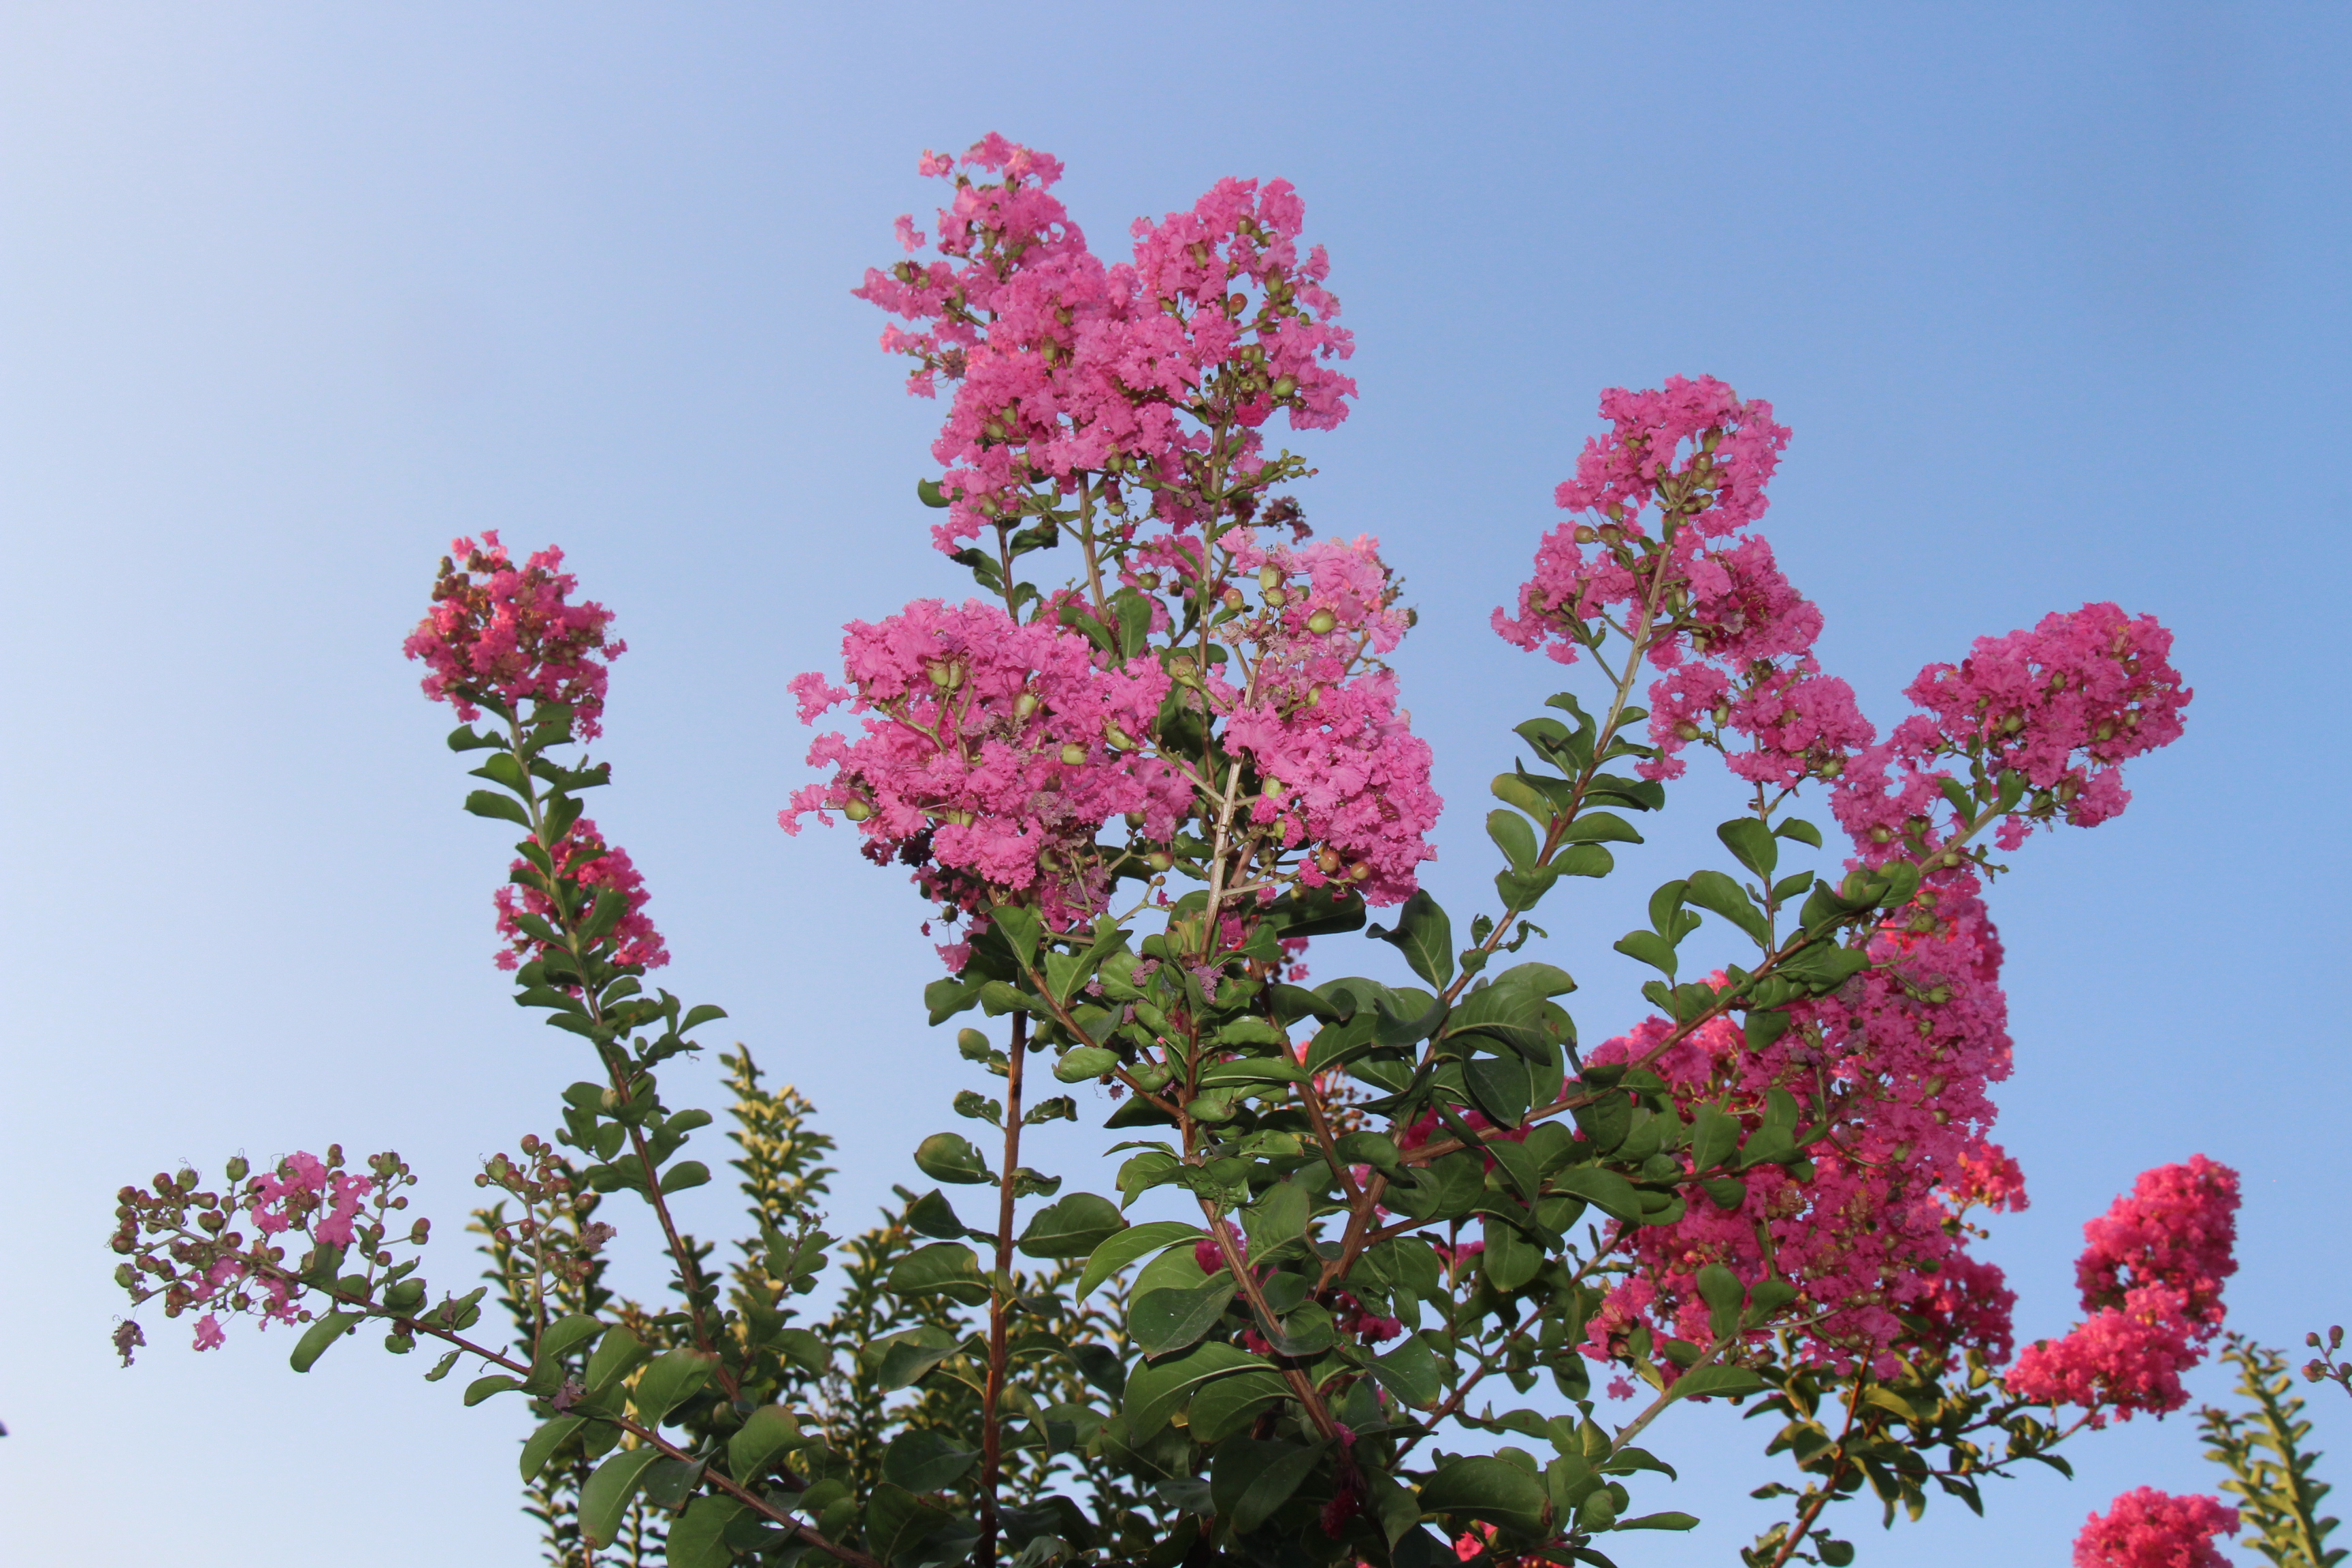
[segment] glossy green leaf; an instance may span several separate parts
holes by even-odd
[[[1728,919],[1766,951],[1772,947],[1770,928],[1762,912],[1736,882],[1719,871],[1703,869],[1694,872],[1689,879],[1685,894],[1686,901]]]
[[[1400,949],[1413,972],[1441,991],[1451,980],[1455,966],[1450,918],[1425,890],[1417,890],[1401,909],[1395,929],[1369,926],[1368,933]]]
[[[1323,1446],[1301,1447],[1294,1444],[1234,1437],[1220,1446],[1212,1464],[1211,1495],[1219,1514],[1230,1521],[1234,1533],[1244,1536],[1256,1531],[1283,1503],[1286,1502],[1314,1469],[1321,1456]]]
[[[870,1348],[880,1352],[877,1360],[877,1383],[885,1393],[912,1385],[961,1348],[961,1342],[952,1332],[928,1323],[887,1336]]]
[[[1549,1178],[1552,1187],[1584,1199],[1612,1217],[1622,1220],[1639,1219],[1643,1212],[1638,1193],[1625,1178],[1615,1172],[1593,1166],[1572,1166]]]
[[[335,1341],[356,1329],[366,1314],[331,1311],[316,1320],[297,1343],[289,1363],[297,1373],[306,1373]],[[477,1403],[469,1388],[467,1405]]]
[[[1080,1046],[1065,1052],[1055,1063],[1053,1075],[1062,1082],[1075,1084],[1096,1079],[1114,1070],[1119,1065],[1116,1052],[1098,1047]]]
[[[615,1454],[600,1465],[582,1488],[579,1503],[579,1519],[583,1536],[593,1548],[607,1547],[617,1538],[620,1524],[643,1479],[646,1468],[666,1456],[648,1445]]]
[[[1272,1372],[1270,1363],[1229,1344],[1210,1341],[1181,1354],[1137,1367],[1129,1380],[1121,1409],[1130,1443],[1145,1443],[1159,1433],[1201,1386],[1211,1380],[1251,1370]]]
[[[1694,1369],[1677,1378],[1670,1391],[1676,1399],[1704,1396],[1735,1397],[1757,1393],[1767,1385],[1754,1372],[1742,1367],[1709,1365]]]
[[[1513,870],[1525,874],[1533,865],[1540,850],[1535,834],[1525,816],[1513,810],[1498,809],[1489,814],[1486,826],[1490,837],[1502,851]]]
[[[540,1426],[526,1442],[520,1457],[520,1479],[527,1485],[535,1481],[559,1446],[585,1424],[585,1416],[565,1415],[548,1421]]]
[[[467,1385],[463,1397],[464,1404],[470,1407],[499,1393],[520,1389],[522,1385],[520,1380],[503,1373],[493,1373],[476,1379]]]
[[[914,1161],[919,1169],[932,1179],[953,1184],[975,1184],[994,1180],[979,1151],[967,1140],[952,1132],[940,1132],[926,1138],[915,1152]]]
[[[941,1241],[918,1248],[900,1260],[887,1278],[886,1289],[900,1296],[940,1294],[966,1305],[977,1305],[988,1300],[989,1290],[972,1248],[960,1242]]]
[[[1194,1443],[1213,1444],[1248,1429],[1267,1407],[1293,1395],[1287,1382],[1273,1371],[1249,1371],[1207,1382],[1192,1397],[1187,1410],[1187,1434]]]
[[[749,1482],[758,1478],[778,1455],[798,1446],[804,1440],[794,1415],[781,1405],[770,1405],[757,1407],[727,1442],[728,1469],[737,1480]]]
[[[1139,1297],[1129,1310],[1129,1335],[1147,1357],[1158,1358],[1197,1342],[1216,1323],[1234,1297],[1235,1286],[1232,1273],[1221,1268],[1198,1288],[1154,1289]]]
[[[919,1427],[902,1431],[891,1440],[884,1454],[883,1471],[885,1479],[915,1492],[944,1491],[969,1471],[981,1457],[980,1450],[959,1447],[938,1432]]]
[[[1196,1240],[1206,1234],[1198,1226],[1173,1221],[1160,1221],[1134,1226],[1105,1239],[1091,1251],[1072,1299],[1081,1301],[1113,1274],[1150,1255],[1182,1242]]]
[[[728,1526],[747,1510],[741,1503],[731,1498],[714,1493],[694,1498],[679,1519],[669,1526],[662,1547],[667,1568],[729,1568],[736,1555],[724,1538]]]
[[[1015,1245],[1024,1256],[1044,1259],[1087,1258],[1111,1237],[1129,1227],[1118,1207],[1105,1198],[1087,1193],[1072,1193],[1035,1213]]]
[[[1533,1536],[1544,1533],[1548,1499],[1545,1487],[1536,1477],[1504,1459],[1485,1456],[1457,1458],[1438,1469],[1421,1489],[1419,1502],[1425,1512],[1464,1514]]]
[[[584,1386],[591,1392],[602,1391],[633,1370],[651,1353],[625,1326],[615,1326],[607,1332],[589,1359],[584,1374]]]
[[[655,1358],[639,1375],[631,1394],[631,1405],[639,1420],[648,1426],[658,1426],[674,1409],[698,1392],[717,1370],[718,1361],[714,1354],[681,1346]]]

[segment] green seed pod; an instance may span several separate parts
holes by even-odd
[[[226,1179],[232,1183],[242,1182],[249,1173],[250,1168],[249,1162],[241,1155],[231,1158],[226,1163]]]
[[[1074,767],[1085,765],[1090,754],[1087,748],[1075,741],[1064,743],[1060,752],[1060,760],[1064,764]]]
[[[1269,608],[1279,609],[1286,604],[1289,596],[1286,590],[1280,587],[1268,587],[1264,590],[1262,595],[1264,602]]]
[[[1262,589],[1272,590],[1279,588],[1285,580],[1285,575],[1279,568],[1270,563],[1261,567],[1258,573],[1258,579]]]
[[[1171,869],[1173,864],[1172,858],[1166,850],[1155,849],[1149,852],[1145,858],[1147,865],[1156,873],[1164,873]]]
[[[1333,612],[1327,608],[1315,610],[1307,620],[1307,630],[1316,635],[1327,634],[1336,629],[1337,618]]]
[[[1017,697],[1014,706],[1016,719],[1026,720],[1034,715],[1040,705],[1040,700],[1034,692],[1024,690]]]
[[[874,806],[863,798],[853,796],[841,807],[844,816],[853,823],[859,823],[870,819],[874,814]]]

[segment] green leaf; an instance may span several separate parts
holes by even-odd
[[[917,493],[921,504],[933,509],[944,509],[951,505],[950,500],[937,480],[926,478],[918,480]]]
[[[913,1384],[961,1347],[961,1342],[945,1329],[926,1324],[877,1340],[869,1349],[880,1352],[877,1370],[877,1383],[885,1393]]]
[[[521,804],[509,795],[485,790],[476,790],[467,794],[463,807],[471,814],[488,818],[509,821],[530,831],[532,826],[530,816]]]
[[[1721,915],[1738,926],[1769,952],[1772,945],[1770,929],[1764,916],[1738,884],[1719,871],[1702,869],[1692,873],[1685,897],[1690,903]]]
[[[600,1392],[625,1375],[651,1353],[625,1326],[615,1326],[604,1336],[589,1360],[584,1374],[584,1386],[592,1393]]]
[[[949,1522],[951,1516],[945,1506],[886,1480],[876,1487],[866,1504],[865,1521],[868,1547],[886,1563],[890,1563]]]
[[[1092,1290],[1118,1271],[1139,1259],[1182,1242],[1197,1240],[1206,1234],[1200,1227],[1176,1221],[1157,1221],[1131,1226],[1102,1241],[1091,1251],[1072,1299],[1082,1301]]]
[[[1422,1488],[1419,1501],[1424,1512],[1465,1514],[1534,1537],[1544,1533],[1548,1497],[1543,1484],[1534,1476],[1504,1459],[1483,1456],[1454,1458],[1436,1471]]]
[[[1536,1279],[1547,1258],[1542,1246],[1505,1219],[1490,1215],[1482,1217],[1486,1247],[1479,1259],[1481,1271],[1496,1291],[1508,1294]]]
[[[1129,1335],[1147,1357],[1157,1358],[1197,1342],[1216,1323],[1234,1296],[1235,1285],[1231,1272],[1221,1268],[1199,1286],[1189,1289],[1160,1289],[1144,1293],[1131,1307],[1129,1316]]]
[[[756,1480],[779,1454],[800,1445],[804,1439],[792,1413],[779,1405],[770,1405],[756,1408],[728,1441],[728,1468],[736,1480],[749,1484]]]
[[[1514,965],[1494,976],[1489,984],[1489,989],[1515,989],[1545,998],[1570,994],[1577,989],[1577,983],[1569,973],[1550,963],[1539,962],[1528,962]]]
[[[944,1491],[969,1471],[981,1457],[980,1450],[961,1448],[934,1430],[914,1428],[901,1431],[890,1442],[884,1454],[883,1471],[885,1479],[916,1493]]]
[[[1248,1429],[1265,1408],[1292,1396],[1288,1384],[1277,1373],[1268,1371],[1250,1371],[1208,1382],[1192,1400],[1187,1414],[1187,1434],[1195,1443],[1214,1444]]]
[[[972,1249],[961,1242],[940,1241],[918,1248],[900,1260],[888,1274],[886,1289],[900,1296],[942,1294],[965,1305],[978,1305],[989,1299],[989,1290]]]
[[[1614,950],[1659,970],[1671,979],[1675,973],[1678,961],[1674,946],[1655,931],[1637,930],[1630,932],[1612,945]]]
[[[1490,837],[1502,851],[1513,870],[1524,874],[1532,868],[1539,850],[1534,832],[1525,817],[1515,810],[1498,809],[1489,814],[1486,825]]]
[[[1082,1046],[1075,1047],[1062,1055],[1054,1068],[1054,1077],[1065,1083],[1076,1084],[1096,1079],[1113,1071],[1119,1064],[1116,1052],[1098,1047]]]
[[[930,1026],[937,1026],[948,1018],[971,1007],[977,1000],[982,982],[976,979],[945,978],[929,983],[923,991]]]
[[[660,1183],[665,1194],[682,1192],[706,1184],[711,1179],[709,1170],[702,1162],[688,1160],[680,1162],[660,1172]]]
[[[1276,1182],[1242,1215],[1249,1247],[1249,1260],[1254,1264],[1272,1260],[1285,1246],[1304,1238],[1309,1217],[1310,1201],[1306,1191],[1289,1182]]]
[[[1612,1217],[1627,1221],[1638,1219],[1643,1212],[1639,1194],[1627,1179],[1615,1172],[1590,1165],[1570,1167],[1549,1178],[1551,1187],[1584,1199]]]
[[[1453,977],[1454,963],[1450,918],[1425,890],[1417,890],[1400,910],[1397,926],[1391,931],[1376,925],[1368,928],[1368,934],[1398,947],[1416,973],[1442,991]]]
[[[1044,1259],[1088,1258],[1111,1237],[1129,1227],[1118,1208],[1106,1198],[1084,1192],[1069,1194],[1035,1213],[1015,1245],[1024,1256]]]
[[[292,1352],[289,1363],[297,1373],[307,1373],[330,1345],[343,1335],[352,1331],[367,1314],[331,1311],[316,1321],[304,1334]],[[470,1391],[467,1404],[475,1403]]]
[[[1198,1345],[1182,1354],[1138,1367],[1129,1378],[1121,1408],[1130,1444],[1141,1445],[1155,1436],[1203,1384],[1219,1377],[1247,1371],[1273,1372],[1270,1363],[1231,1345],[1213,1341]]]
[[[1801,843],[1817,849],[1822,847],[1823,842],[1819,829],[1810,823],[1801,819],[1789,818],[1777,825],[1773,830],[1775,836]]]
[[[1198,1080],[1203,1088],[1223,1087],[1259,1083],[1304,1083],[1311,1081],[1311,1074],[1286,1055],[1274,1058],[1242,1058],[1213,1063],[1202,1070]]]
[[[499,1393],[522,1388],[520,1380],[503,1373],[494,1373],[478,1378],[470,1383],[465,1392],[463,1402],[469,1408]]]
[[[955,1133],[940,1132],[925,1139],[914,1153],[914,1161],[919,1170],[934,1180],[955,1184],[977,1184],[993,1180],[981,1153],[969,1141]]]
[[[1302,1446],[1234,1436],[1220,1446],[1212,1463],[1212,1497],[1218,1513],[1230,1521],[1235,1535],[1247,1535],[1258,1530],[1276,1510],[1291,1497],[1312,1472],[1322,1455],[1323,1445]]]
[[[1722,823],[1717,830],[1717,837],[1743,866],[1760,879],[1769,880],[1777,866],[1778,848],[1772,833],[1763,822],[1752,817],[1742,817]]]
[[[1505,1044],[1523,1057],[1533,1058],[1544,1056],[1550,1042],[1542,1024],[1543,997],[1533,990],[1517,985],[1507,986],[1497,982],[1473,990],[1447,1015],[1442,1033],[1446,1038],[1475,1035]]]
[[[520,1458],[520,1479],[526,1486],[536,1480],[558,1447],[585,1424],[585,1416],[567,1415],[551,1420],[541,1426],[526,1442]]]
[[[736,1555],[724,1538],[726,1528],[745,1510],[743,1505],[730,1497],[708,1493],[692,1500],[681,1517],[669,1527],[663,1545],[664,1560],[668,1568],[729,1568]]]
[[[539,1338],[534,1365],[550,1365],[580,1346],[595,1339],[606,1327],[601,1321],[592,1315],[575,1314],[560,1319],[547,1326]]]
[[[1618,1521],[1613,1527],[1616,1531],[1642,1530],[1689,1531],[1701,1522],[1696,1516],[1677,1511],[1663,1511]]]
[[[1035,960],[1044,928],[1041,916],[1035,909],[1014,905],[996,905],[990,910],[990,921],[1024,970]]]
[[[1374,1378],[1406,1405],[1418,1409],[1431,1409],[1443,1397],[1444,1388],[1439,1358],[1418,1333],[1408,1333],[1393,1350],[1370,1361],[1370,1369]]]
[[[1738,1148],[1741,1131],[1740,1121],[1712,1103],[1703,1103],[1697,1108],[1690,1145],[1694,1171],[1702,1174],[1727,1163]]]
[[[681,1346],[656,1357],[639,1376],[632,1393],[631,1405],[638,1418],[648,1427],[658,1426],[670,1413],[702,1388],[717,1369],[718,1361],[714,1354]]]
[[[1758,1374],[1745,1367],[1709,1365],[1684,1373],[1669,1390],[1675,1399],[1704,1396],[1737,1397],[1759,1392],[1767,1386]]]
[[[610,1545],[617,1537],[621,1522],[649,1466],[665,1457],[659,1449],[647,1446],[616,1453],[598,1467],[580,1490],[579,1517],[582,1533],[587,1543],[597,1550]]]
[[[1579,816],[1564,831],[1562,837],[1564,843],[1599,843],[1618,842],[1639,844],[1646,842],[1629,822],[1612,813],[1604,811],[1589,811]]]

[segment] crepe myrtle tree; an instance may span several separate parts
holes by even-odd
[[[1748,1564],[1851,1562],[1832,1506],[1868,1495],[1891,1524],[1941,1490],[1980,1510],[1982,1487],[2112,1419],[2167,1413],[2222,1323],[2238,1183],[2203,1157],[2150,1173],[2092,1230],[2078,1329],[2018,1352],[2001,1271],[1972,1255],[1979,1213],[2022,1206],[2022,1177],[1990,1133],[2011,1050],[1987,889],[2039,828],[2094,826],[2124,809],[2123,763],[2177,737],[2189,697],[2157,622],[2094,602],[1927,667],[1905,689],[1916,710],[1883,739],[1815,655],[1822,615],[1784,578],[1759,526],[1788,430],[1712,377],[1610,394],[1499,634],[1572,682],[1496,750],[1493,899],[1460,921],[1417,886],[1441,806],[1390,661],[1415,620],[1375,539],[1317,536],[1295,491],[1313,470],[1265,437],[1347,417],[1352,342],[1290,185],[1227,179],[1106,263],[1053,195],[1058,163],[993,135],[960,157],[924,156],[947,204],[856,291],[893,318],[882,342],[949,410],[919,490],[940,552],[978,587],[847,626],[839,670],[792,682],[803,722],[839,710],[782,824],[847,822],[866,858],[912,878],[945,965],[920,995],[969,1074],[879,1225],[844,1243],[820,1227],[832,1139],[739,1047],[724,1060],[746,1226],[726,1260],[680,1226],[671,1200],[713,1174],[688,1148],[714,1118],[666,1097],[665,1076],[726,1015],[646,984],[668,958],[638,868],[584,813],[616,639],[551,547],[517,562],[495,534],[456,542],[407,648],[475,767],[466,809],[520,836],[494,912],[517,1002],[573,1037],[583,1077],[478,1177],[488,1284],[430,1289],[401,1157],[307,1153],[121,1189],[118,1279],[212,1350],[233,1317],[289,1326],[297,1372],[353,1332],[469,1371],[463,1402],[527,1407],[520,1478],[552,1563],[954,1565],[1610,1563],[1696,1521],[1660,1505],[1675,1405],[1722,1401],[1767,1416],[1768,1495],[1787,1513],[1741,1554]],[[1581,1040],[1568,1003],[1591,957],[1559,952],[1532,916],[1561,898],[1612,900],[1654,1016],[1613,1039]],[[1702,752],[1742,782],[1712,862],[1621,898],[1617,860]],[[1415,983],[1308,978],[1306,950],[1358,931],[1396,947]],[[1028,1129],[1105,1113],[1102,1163],[1073,1180],[1024,1164]],[[2111,1535],[2203,1544],[2230,1510],[2128,1497]],[[605,1288],[605,1254],[623,1240],[667,1259],[668,1295],[641,1303]],[[2261,1483],[2252,1437],[2223,1420],[2213,1439]]]

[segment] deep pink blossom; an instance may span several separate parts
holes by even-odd
[[[811,764],[834,770],[830,780],[801,789],[779,820],[792,833],[802,816],[839,810],[857,822],[876,859],[910,864],[928,895],[963,908],[1029,893],[1060,923],[1102,909],[1111,879],[1095,836],[1112,816],[1136,812],[1150,837],[1165,838],[1192,805],[1192,788],[1171,763],[1142,752],[1170,680],[1156,660],[1142,658],[1113,668],[1083,636],[1045,621],[1018,625],[999,609],[973,600],[954,607],[929,599],[877,624],[852,623],[843,644],[847,689],[802,684],[803,708],[848,700],[863,720],[864,736],[821,735],[808,753]]]
[[[571,602],[577,579],[562,570],[563,552],[551,545],[516,567],[495,531],[488,531],[478,544],[468,537],[455,540],[433,589],[433,607],[405,640],[405,655],[429,666],[421,686],[430,699],[450,701],[465,721],[478,718],[483,700],[513,704],[528,700],[571,706],[572,736],[586,741],[600,735],[609,660],[625,651],[625,643],[606,637],[613,613],[593,601]]]
[[[2230,1568],[2230,1562],[2213,1544],[2216,1534],[2236,1534],[2242,1523],[2238,1510],[2205,1495],[2174,1495],[2143,1486],[2116,1498],[2106,1515],[2093,1514],[2074,1542],[2073,1559],[2075,1568]]]
[[[1124,533],[1143,515],[1179,521],[1202,511],[1198,468],[1210,448],[1213,405],[1232,471],[1248,474],[1259,465],[1257,427],[1278,406],[1297,428],[1327,428],[1342,419],[1355,384],[1329,366],[1353,351],[1325,283],[1328,264],[1319,248],[1299,255],[1303,205],[1286,182],[1223,181],[1188,212],[1137,226],[1134,261],[1107,267],[1051,192],[1062,166],[1049,156],[991,134],[958,161],[925,154],[920,172],[951,181],[952,195],[929,236],[908,217],[898,221],[898,240],[911,254],[931,237],[939,256],[868,271],[856,295],[916,325],[886,329],[881,346],[913,359],[909,392],[936,396],[940,376],[955,384],[950,411],[934,450],[950,508],[934,540],[950,552],[993,523],[1013,521],[1091,475],[1117,508],[1110,529]]]
[[[669,960],[664,941],[645,910],[650,896],[626,849],[606,843],[593,818],[578,818],[549,853],[559,872],[572,877],[585,890],[617,889],[625,898],[624,911],[614,929],[613,963],[653,968],[666,965]],[[501,969],[511,970],[545,955],[549,943],[530,928],[548,929],[544,922],[555,910],[548,894],[519,878],[536,869],[520,858],[509,868],[518,879],[494,892],[499,933],[504,944],[495,961]]]
[[[194,1335],[194,1348],[200,1352],[216,1349],[226,1342],[225,1332],[215,1314],[206,1313],[196,1323]]]

